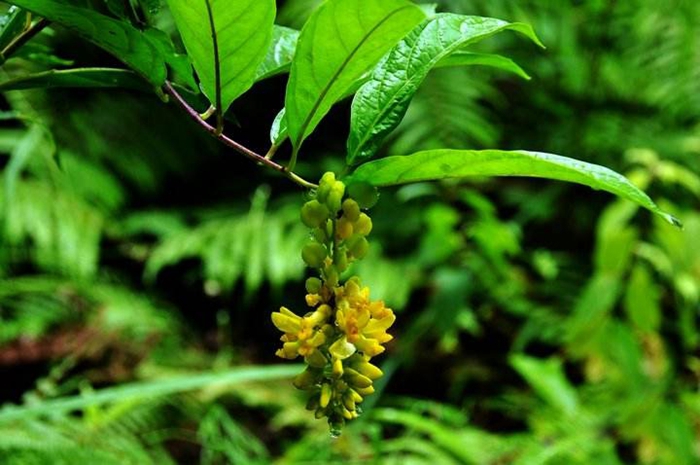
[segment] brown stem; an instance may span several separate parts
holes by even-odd
[[[226,136],[227,135],[218,133],[217,129],[209,124],[201,118],[200,114],[188,104],[172,85],[169,81],[166,81],[164,88],[165,93],[173,97],[180,107],[201,127],[212,136],[225,145],[259,164],[266,166],[281,173],[294,182],[301,186],[309,189],[318,187],[317,185],[307,181],[289,170],[285,167],[251,150]]]

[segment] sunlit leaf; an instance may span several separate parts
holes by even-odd
[[[347,163],[351,165],[373,156],[388,134],[396,128],[402,119],[413,96],[429,72],[443,60],[466,46],[487,38],[505,30],[516,30],[538,44],[539,40],[529,25],[518,23],[510,23],[497,19],[444,13],[424,22],[396,45],[382,60],[372,73],[370,80],[361,87],[353,100],[351,120],[351,131],[348,141]],[[513,66],[505,63],[502,59],[481,57],[482,64],[507,66],[513,71]],[[458,55],[453,60],[477,60],[474,56]]]
[[[256,73],[255,80],[258,81],[281,73],[288,72],[294,55],[299,35],[299,31],[289,28],[275,25],[273,31],[272,42],[264,59],[258,68]]]
[[[636,187],[625,177],[605,167],[557,155],[538,152],[518,151],[485,150],[481,151],[469,150],[438,149],[425,151],[406,156],[393,156],[362,164],[351,176],[352,181],[365,181],[377,186],[396,185],[431,180],[480,176],[517,176],[543,178],[577,183],[608,192],[631,201],[661,216],[672,224],[679,225],[679,221],[659,208],[646,194]]]
[[[435,65],[435,68],[478,65],[491,67],[510,72],[519,76],[529,81],[530,77],[519,65],[509,58],[495,54],[490,54],[461,51],[457,51],[443,59]]]
[[[168,4],[190,58],[199,77],[202,91],[215,106],[220,92],[221,111],[225,112],[233,101],[251,87],[255,80],[258,68],[265,58],[265,53],[270,45],[276,8],[274,0],[255,0],[231,2],[223,0],[168,0]],[[217,67],[220,74],[217,82]]]
[[[296,151],[308,135],[312,132],[334,103],[339,100],[353,83],[365,73],[401,38],[426,16],[417,6],[403,0],[330,0],[320,6],[306,23],[300,35],[296,53],[292,64],[286,97],[287,119],[291,141]]]
[[[29,19],[28,13],[23,9],[16,7],[11,7],[6,14],[0,17],[0,50],[2,50],[14,40],[16,36],[22,32],[26,26]]]

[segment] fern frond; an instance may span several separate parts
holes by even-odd
[[[491,122],[489,112],[480,104],[483,98],[498,100],[497,92],[487,81],[474,78],[475,68],[446,68],[433,71],[426,79],[412,101],[405,118],[394,134],[391,143],[390,152],[397,154],[406,154],[421,150],[432,149],[439,147],[482,147],[493,146],[498,138],[498,131],[495,125]]]
[[[195,227],[168,235],[156,246],[146,264],[145,273],[146,280],[153,280],[163,268],[177,263],[187,258],[198,258],[203,262],[204,278],[217,288],[230,291],[239,281],[244,281],[248,294],[256,291],[266,279],[274,289],[279,289],[286,281],[302,279],[304,268],[298,252],[309,234],[298,219],[298,206],[289,204],[272,211],[267,211],[267,193],[260,189],[254,197],[249,213],[208,220]]]

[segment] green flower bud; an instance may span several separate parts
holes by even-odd
[[[326,204],[333,215],[340,210],[342,204],[342,200],[345,192],[345,186],[341,181],[336,181],[330,191],[326,200]]]
[[[356,234],[349,239],[346,244],[348,248],[348,252],[356,259],[361,259],[365,257],[369,250],[369,244],[366,238],[358,234]]]
[[[311,411],[318,409],[319,405],[318,397],[317,396],[313,396],[308,399],[305,409]]]
[[[308,368],[294,378],[293,385],[299,389],[303,390],[307,390],[312,389],[315,385],[319,375],[318,371],[313,371]]]
[[[305,287],[308,293],[313,294],[319,294],[321,290],[322,286],[322,282],[319,278],[313,277],[307,279],[305,283]]]
[[[327,251],[325,247],[321,244],[317,242],[311,242],[306,244],[302,250],[302,257],[304,261],[309,267],[316,268],[320,268],[323,264],[324,261],[327,256]]]
[[[361,208],[368,209],[374,206],[378,199],[379,195],[376,187],[364,182],[356,182],[358,183],[353,183],[348,186],[348,194],[351,198],[355,199]]]
[[[372,221],[370,217],[364,213],[361,213],[358,219],[354,225],[354,232],[365,236],[369,235],[373,227]]]
[[[310,228],[316,228],[329,218],[329,210],[325,205],[314,199],[304,204],[301,210],[301,218],[303,223]]]
[[[353,226],[351,222],[345,217],[341,217],[336,223],[336,237],[341,240],[344,240],[350,237],[353,233]]]
[[[326,366],[327,362],[326,358],[319,350],[315,350],[305,357],[305,362],[310,366],[316,368],[322,368]]]
[[[326,234],[325,229],[325,225],[321,225],[313,230],[312,235],[314,239],[320,243],[326,243],[328,237]]]
[[[366,388],[371,387],[373,383],[371,379],[350,368],[345,368],[344,373],[344,377],[350,385],[354,388]]]
[[[349,263],[346,249],[340,248],[336,250],[334,258],[334,262],[339,273],[342,273],[348,269]]]
[[[358,204],[354,199],[348,198],[343,202],[342,207],[344,215],[351,223],[357,221],[360,215],[360,208]]]
[[[326,172],[322,177],[319,183],[319,187],[317,190],[317,198],[320,202],[325,203],[328,196],[336,180],[334,173],[330,172]]]

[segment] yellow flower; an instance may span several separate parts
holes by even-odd
[[[345,335],[344,339],[358,350],[371,357],[380,354],[386,349],[381,345],[393,338],[386,331],[395,322],[395,317],[391,309],[387,308],[382,301],[370,302],[369,297],[369,287],[362,288],[358,278],[352,277],[343,287],[339,287],[336,291],[336,322],[338,327]],[[345,350],[346,358],[353,354]]]
[[[289,359],[293,359],[298,356],[309,357],[316,355],[317,348],[325,343],[327,338],[323,328],[331,314],[331,310],[330,306],[323,304],[314,311],[309,313],[303,317],[297,315],[285,307],[282,307],[279,312],[274,312],[271,316],[273,324],[281,331],[285,333],[281,338],[284,343],[282,348],[277,351],[276,355],[282,358]]]

